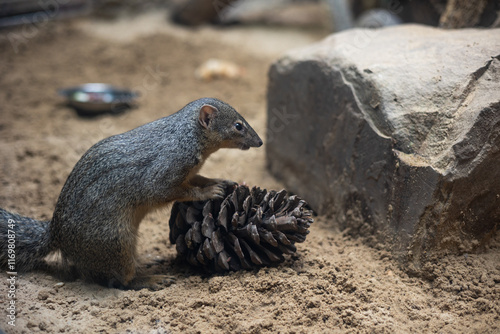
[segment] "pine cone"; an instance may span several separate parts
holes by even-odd
[[[216,272],[232,271],[276,264],[284,261],[284,254],[293,254],[296,250],[294,243],[305,241],[308,229],[313,221],[311,211],[305,208],[306,202],[295,195],[291,196],[284,190],[277,192],[253,187],[250,191],[247,186],[243,185],[235,188],[226,189],[226,198],[195,202],[176,202],[173,206],[169,223],[170,227],[170,240],[172,244],[176,244],[177,253],[194,266],[199,266],[210,272]]]

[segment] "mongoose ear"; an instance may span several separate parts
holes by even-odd
[[[204,105],[200,108],[199,117],[199,121],[202,126],[206,128],[208,128],[213,120],[215,118],[218,111],[217,108],[214,107],[210,105]]]

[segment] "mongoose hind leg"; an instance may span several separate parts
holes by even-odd
[[[137,262],[135,258],[135,249],[131,248],[126,251],[123,247],[120,252],[113,252],[109,247],[105,256],[105,261],[93,261],[82,263],[81,261],[75,262],[75,266],[81,277],[85,280],[97,283],[111,288],[115,288],[125,290],[139,290],[144,288],[152,290],[159,290],[172,284],[176,279],[166,275],[143,275],[137,272]]]
[[[108,235],[115,236],[105,241],[97,239],[96,234],[86,233],[92,237],[78,240],[72,244],[65,244],[61,250],[64,260],[74,266],[79,277],[86,281],[97,283],[108,287],[125,289],[136,275],[137,269],[137,263],[135,253],[135,238],[127,234],[108,230]]]
[[[110,288],[127,289],[134,278],[136,273],[135,263],[133,264],[127,264],[123,266],[119,266],[114,264],[108,264],[107,268],[98,268],[94,267],[90,268],[87,266],[83,266],[79,263],[75,263],[79,277],[86,281],[96,283]]]

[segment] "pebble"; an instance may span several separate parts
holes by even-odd
[[[63,287],[65,284],[64,282],[59,282],[55,284],[54,283],[54,288],[57,288],[55,289]]]

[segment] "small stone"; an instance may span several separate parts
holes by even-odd
[[[39,329],[43,331],[46,331],[47,329],[47,324],[45,322],[41,321],[38,325]]]
[[[47,300],[49,296],[49,292],[46,290],[41,290],[38,294],[38,299],[41,300]]]
[[[28,324],[27,322],[26,327],[30,329],[36,327],[37,327],[37,323],[36,325],[33,321],[28,321]]]
[[[322,305],[321,304],[320,300],[314,299],[312,299],[308,301],[306,306],[308,307],[306,308],[318,308]]]

